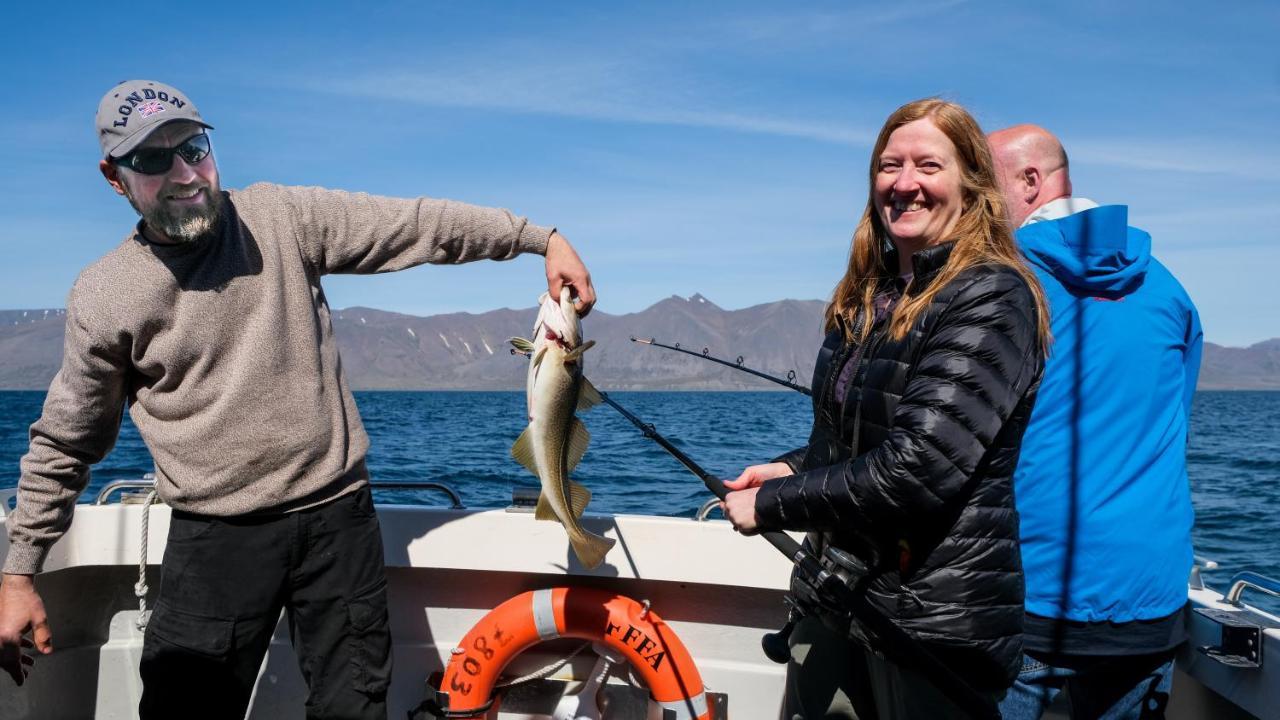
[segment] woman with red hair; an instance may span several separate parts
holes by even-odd
[[[833,547],[855,557],[870,569],[854,588],[916,643],[994,704],[1011,684],[1020,666],[1023,588],[1011,478],[1050,340],[1047,307],[1040,287],[1013,242],[986,137],[972,116],[959,105],[934,98],[910,102],[894,112],[882,127],[871,155],[869,200],[853,238],[846,274],[836,287],[825,316],[827,334],[813,374],[814,423],[808,444],[769,463],[749,467],[729,485],[725,514],[739,531],[806,530],[817,552]],[[937,683],[844,609],[814,606],[793,632],[787,687],[787,717],[934,718],[968,715]]]

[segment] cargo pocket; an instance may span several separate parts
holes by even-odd
[[[162,602],[155,607],[147,627],[148,639],[206,658],[222,660],[228,656],[233,644],[234,620],[206,617],[177,610]],[[157,646],[156,642],[146,642],[151,646]]]
[[[349,602],[347,607],[351,632],[350,639],[355,690],[371,696],[384,696],[389,686],[391,670],[391,641],[385,584],[375,591]]]

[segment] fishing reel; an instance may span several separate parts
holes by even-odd
[[[797,563],[791,577],[790,591],[783,599],[789,610],[788,622],[778,632],[765,634],[760,642],[766,657],[779,664],[786,664],[790,658],[789,638],[797,622],[804,617],[818,615],[848,617],[852,611],[840,598],[859,591],[870,570],[862,560],[838,548],[827,546],[818,560],[816,573],[810,563]],[[805,550],[812,551],[812,545],[807,539],[804,544]],[[833,584],[844,590],[834,589]]]

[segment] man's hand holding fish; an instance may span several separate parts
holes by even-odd
[[[545,256],[545,262],[549,296],[553,298],[561,298],[561,290],[567,286],[572,288],[576,298],[574,305],[578,318],[587,316],[596,301],[596,294],[589,272],[575,250],[559,232],[555,231],[549,236]]]

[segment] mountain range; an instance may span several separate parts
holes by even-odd
[[[612,315],[597,309],[584,321],[584,334],[598,343],[586,356],[587,374],[604,390],[722,390],[781,389],[778,385],[681,353],[633,342],[631,338],[651,339],[716,356],[780,377],[795,372],[796,382],[807,386],[821,338],[823,302],[815,300],[783,300],[736,310],[725,310],[699,294],[689,297],[671,296],[638,313]],[[333,311],[334,329],[348,381],[357,390],[507,390],[524,388],[525,360],[509,353],[508,338],[529,334],[537,309],[501,309],[478,314],[456,313],[422,317],[360,307]],[[46,389],[60,364],[65,313],[61,309],[0,311],[0,389]],[[1198,388],[1203,389],[1280,389],[1280,337],[1239,349],[1206,342]]]

